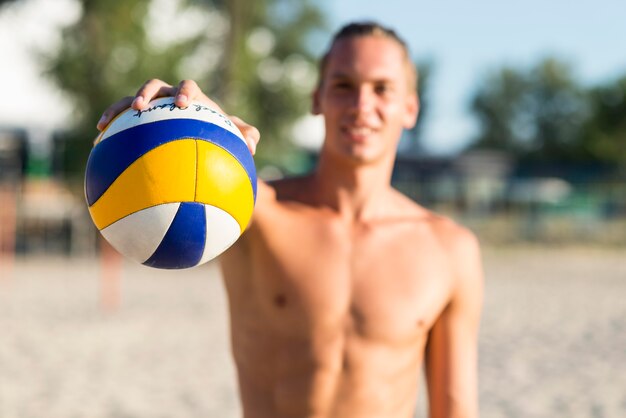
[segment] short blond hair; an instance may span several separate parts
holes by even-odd
[[[337,42],[341,40],[355,37],[378,36],[390,39],[398,44],[401,48],[404,54],[405,64],[407,71],[409,86],[412,89],[417,90],[418,86],[418,72],[416,67],[410,56],[410,52],[407,43],[392,29],[372,21],[367,21],[363,22],[353,22],[346,25],[339,29],[334,36],[328,49],[319,62],[318,88],[322,85],[326,68],[330,54]]]

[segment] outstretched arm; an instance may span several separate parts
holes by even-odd
[[[456,270],[455,284],[449,303],[431,330],[426,353],[426,375],[428,391],[430,418],[478,418],[477,361],[479,319],[482,305],[483,277],[478,243],[475,237],[466,230],[457,230],[451,244],[451,261]]]

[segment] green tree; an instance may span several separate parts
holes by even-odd
[[[82,17],[74,24],[62,30],[62,48],[45,57],[47,64],[47,73],[74,104],[71,131],[67,133],[65,168],[74,173],[82,173],[87,155],[92,145],[91,139],[96,135],[95,124],[106,107],[123,97],[132,94],[148,78],[156,77],[168,80],[177,78],[177,64],[199,43],[199,37],[165,46],[153,44],[147,32],[145,18],[149,12],[150,0],[125,1],[117,0],[81,0]]]
[[[583,145],[588,153],[598,160],[613,163],[618,163],[626,167],[626,75],[614,81],[590,89],[588,94],[591,111],[591,115],[584,128],[584,140]]]
[[[311,1],[294,3],[287,0],[257,0],[253,2],[208,0],[136,0],[131,2],[122,0],[80,0],[82,15],[78,22],[62,31],[62,48],[47,58],[49,75],[74,103],[73,130],[67,136],[76,140],[68,140],[65,167],[76,173],[81,173],[95,133],[94,126],[102,111],[110,104],[124,96],[134,94],[138,86],[150,78],[159,78],[175,84],[179,79],[192,78],[198,80],[202,88],[218,99],[228,112],[240,115],[261,130],[265,142],[259,153],[260,161],[271,159],[288,170],[298,171],[298,155],[289,140],[291,124],[308,110],[310,89],[314,85],[316,74],[313,58],[307,47],[308,37],[323,27],[323,14]],[[176,14],[183,14],[182,23],[180,17],[177,24]],[[187,32],[186,36],[180,36],[180,32]]]
[[[302,164],[302,154],[296,150],[291,141],[293,124],[310,110],[310,95],[317,79],[317,59],[309,47],[311,36],[325,30],[325,16],[312,0],[294,2],[287,0],[259,0],[252,2],[241,0],[230,0],[227,4],[230,28],[225,45],[224,58],[218,71],[204,80],[203,85],[223,102],[225,108],[230,112],[241,116],[250,123],[258,127],[262,134],[263,146],[259,147],[256,160],[261,163],[270,162],[289,172],[297,172],[305,168]]]
[[[504,68],[488,75],[482,80],[471,102],[471,109],[478,118],[480,129],[473,148],[488,148],[506,151],[525,159],[537,161],[545,160],[577,161],[591,158],[588,152],[582,145],[582,128],[590,113],[585,92],[574,77],[571,67],[564,62],[551,58],[542,61],[529,70],[523,70]]]

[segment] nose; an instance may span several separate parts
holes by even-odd
[[[369,111],[373,108],[374,104],[373,97],[374,99],[373,91],[366,86],[361,86],[354,89],[351,102],[351,110],[356,113],[364,113]]]

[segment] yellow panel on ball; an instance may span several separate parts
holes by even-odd
[[[198,147],[198,169],[196,201],[217,207],[227,212],[237,220],[243,233],[250,220],[254,207],[254,196],[251,181],[246,171],[235,157],[222,148],[207,141],[197,141]]]
[[[192,139],[183,139],[164,144],[146,153],[130,165],[111,185],[107,190],[89,209],[94,222],[98,229],[102,229],[110,225],[119,219],[146,208],[165,203],[194,201],[196,172],[196,141]]]

